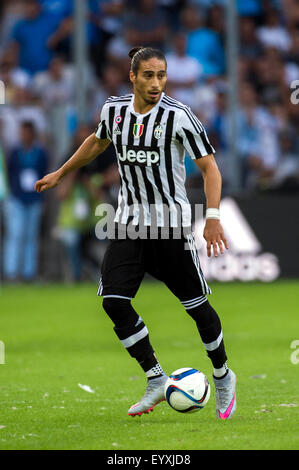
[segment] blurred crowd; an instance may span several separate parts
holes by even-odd
[[[88,15],[86,30],[88,61],[84,76],[88,97],[88,110],[84,124],[78,122],[75,106],[76,78],[73,54],[73,38],[75,33],[74,0],[2,0],[0,6],[0,81],[4,84],[5,100],[0,106],[0,198],[3,217],[2,273],[5,280],[14,282],[19,279],[33,281],[41,269],[49,277],[68,276],[75,280],[98,276],[99,243],[94,243],[94,206],[103,201],[116,203],[119,180],[114,151],[111,147],[89,166],[69,176],[62,186],[46,195],[34,193],[33,186],[36,180],[61,165],[97,126],[100,110],[107,97],[132,92],[128,76],[129,65],[128,50],[137,45],[157,47],[165,52],[168,65],[167,93],[191,107],[205,126],[216,152],[216,158],[223,174],[224,193],[229,193],[228,164],[228,95],[226,35],[226,0],[86,0]],[[299,102],[291,98],[299,87],[299,0],[237,0],[239,48],[238,55],[238,106],[236,147],[241,169],[241,186],[245,192],[267,191],[298,192],[299,186]],[[187,187],[195,189],[203,184],[195,163],[186,158]],[[69,272],[57,273],[58,259],[69,259]],[[44,270],[39,266],[44,259]]]

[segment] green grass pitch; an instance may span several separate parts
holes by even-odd
[[[3,287],[0,296],[0,340],[5,344],[5,364],[0,364],[0,449],[95,449],[118,450],[265,449],[299,449],[299,365],[291,361],[291,342],[299,339],[298,316],[298,281],[282,281],[272,284],[250,283],[211,284],[213,294],[209,300],[221,317],[229,365],[237,373],[237,411],[233,419],[225,422],[215,420],[215,393],[212,381],[212,369],[192,319],[187,315],[178,301],[163,284],[144,282],[133,304],[148,326],[151,341],[167,374],[180,367],[194,367],[204,371],[211,383],[211,397],[206,407],[197,413],[186,415],[175,412],[164,401],[151,414],[133,418],[127,416],[127,409],[143,395],[145,387],[145,379],[137,364],[129,356],[117,338],[96,294],[97,286],[88,284],[69,286],[64,285]],[[95,393],[82,389],[78,384],[88,385]]]

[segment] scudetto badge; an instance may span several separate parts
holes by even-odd
[[[135,123],[133,127],[133,135],[138,138],[139,137],[142,135],[144,127],[144,124],[141,124]]]

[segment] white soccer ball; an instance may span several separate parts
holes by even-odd
[[[166,381],[164,391],[165,397],[169,405],[176,411],[184,413],[191,413],[202,409],[207,403],[210,397],[210,385],[208,380],[204,373],[196,369],[190,368],[180,368],[172,373]]]

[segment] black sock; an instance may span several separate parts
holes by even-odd
[[[146,374],[149,381],[150,380],[160,377],[164,375],[164,372],[155,355],[153,354],[143,360],[138,360],[138,357],[137,359],[140,365]]]
[[[207,301],[192,309],[188,309],[187,313],[195,320],[197,328],[199,332],[205,348],[214,368],[222,368],[227,359],[224,344],[222,337],[222,329],[219,316],[207,300]]]

